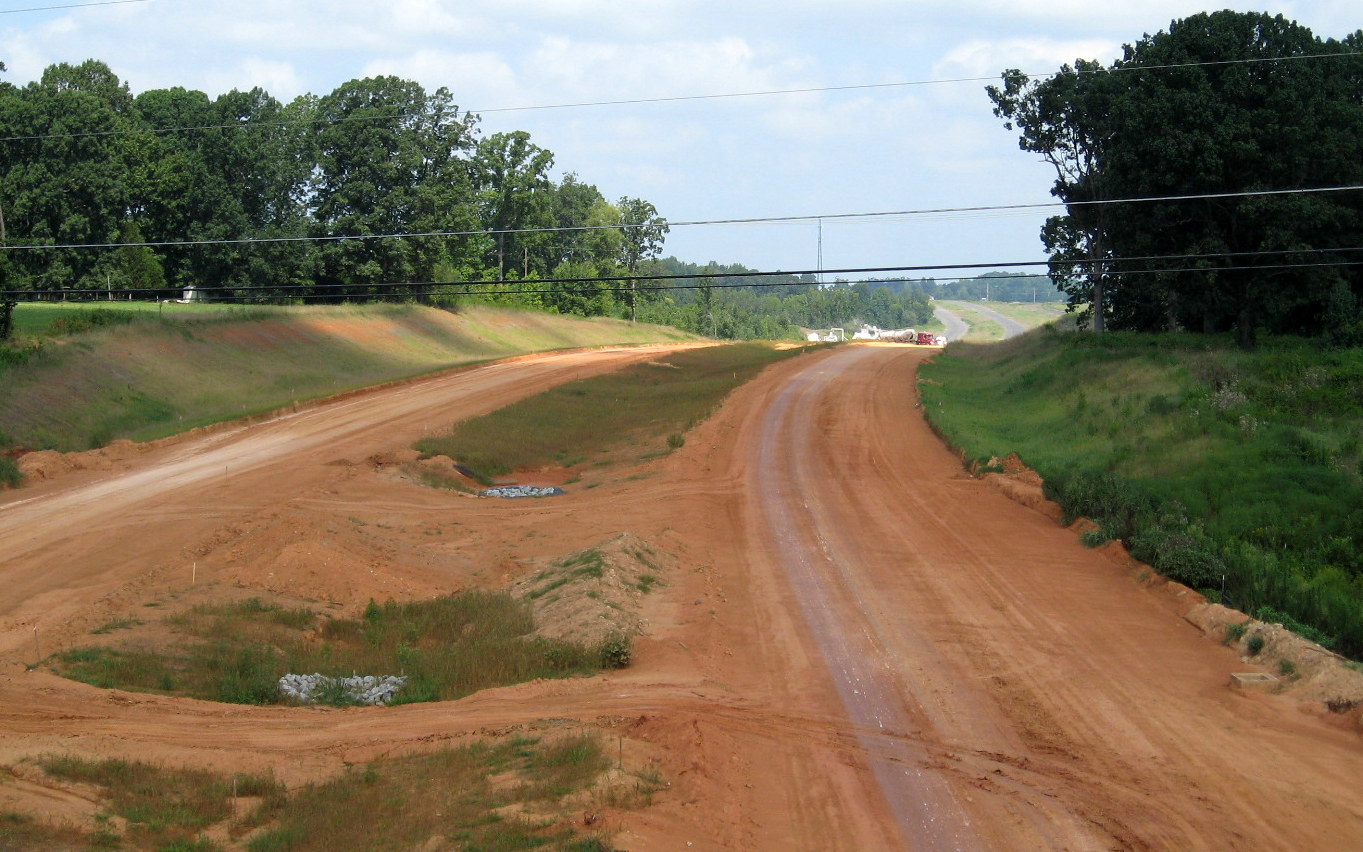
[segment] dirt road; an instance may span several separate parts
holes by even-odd
[[[1078,544],[1073,533],[968,476],[926,426],[915,404],[914,368],[931,351],[872,345],[801,356],[767,371],[688,437],[685,448],[596,488],[542,501],[481,501],[416,487],[368,459],[404,448],[423,433],[559,381],[631,359],[659,357],[658,350],[557,355],[482,368],[361,396],[276,421],[187,441],[120,463],[123,469],[72,476],[0,498],[0,660],[24,659],[82,640],[101,622],[155,605],[256,589],[333,601],[355,610],[371,597],[419,597],[515,580],[537,558],[563,555],[628,530],[672,556],[677,566],[648,598],[649,631],[630,668],[610,675],[489,690],[455,703],[330,711],[241,707],[93,689],[7,663],[0,675],[0,765],[55,750],[246,770],[271,767],[290,784],[325,777],[358,760],[564,719],[619,735],[624,762],[654,761],[671,786],[649,809],[610,814],[619,849],[1363,849],[1359,735],[1290,697],[1229,690],[1229,674],[1246,666],[1181,619],[1167,589],[1139,585],[1122,564]],[[77,808],[26,781],[0,787],[7,808]]]

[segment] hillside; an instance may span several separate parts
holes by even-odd
[[[956,344],[921,372],[923,404],[935,427],[981,467],[1015,452],[1045,479],[1048,493],[1069,515],[1090,517],[1101,526],[1086,537],[1091,545],[1118,538],[1144,563],[1261,619],[1284,624],[1313,639],[1351,655],[1363,653],[1363,383],[1363,352],[1282,339],[1251,353],[1233,346],[1229,338],[1196,335],[1068,334],[1047,327],[1007,342],[988,346]]]
[[[457,313],[415,306],[248,308],[166,312],[134,311],[118,304],[63,308],[25,303],[16,312],[16,328],[22,333],[7,361],[0,359],[0,388],[6,401],[0,412],[0,447],[83,451],[120,438],[146,440],[353,389],[455,366],[539,351],[682,340],[689,336],[668,328],[607,319],[585,319],[486,307],[469,307]]]

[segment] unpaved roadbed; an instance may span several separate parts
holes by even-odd
[[[649,809],[607,813],[619,849],[1363,849],[1363,792],[1358,783],[1360,738],[1341,716],[1309,711],[1294,696],[1229,688],[1229,674],[1246,669],[1235,651],[1205,637],[1111,557],[1082,548],[1071,531],[966,474],[921,420],[913,394],[915,365],[933,352],[910,347],[847,347],[784,361],[739,391],[676,452],[599,487],[542,500],[474,500],[419,487],[364,459],[401,451],[425,433],[558,382],[659,353],[656,349],[545,356],[443,376],[120,458],[108,471],[80,471],[1,497],[0,659],[28,661],[47,650],[87,642],[98,624],[219,590],[300,595],[358,611],[369,598],[419,599],[471,587],[505,588],[551,561],[630,532],[667,558],[666,580],[641,597],[645,627],[630,668],[600,676],[488,690],[456,703],[338,710],[235,706],[95,689],[9,663],[0,668],[0,764],[50,752],[146,759],[232,771],[272,770],[289,785],[325,778],[374,757],[555,724],[608,731],[626,765],[652,761],[671,785]],[[6,808],[34,799],[10,785]]]

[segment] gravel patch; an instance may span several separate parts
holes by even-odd
[[[566,493],[562,488],[554,487],[540,487],[516,485],[496,487],[479,492],[479,496],[488,497],[511,498],[544,497],[561,495]]]
[[[361,705],[381,705],[389,703],[407,680],[407,676],[358,676],[337,678],[315,674],[286,674],[279,679],[279,691],[286,697],[306,703],[316,703],[325,696],[335,696],[338,689],[347,699]]]

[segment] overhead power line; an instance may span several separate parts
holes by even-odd
[[[853,275],[900,273],[925,273],[930,272],[987,270],[1142,263],[1177,263],[1172,265],[1111,271],[1112,276],[1327,268],[1363,266],[1363,260],[1284,261],[1279,263],[1251,264],[1242,261],[1258,257],[1363,252],[1363,246],[1309,251],[1287,250],[1073,260],[1067,261],[1040,260],[976,263],[921,264],[770,272],[744,272],[700,271],[688,273],[618,275],[589,278],[555,278],[497,281],[468,279],[449,282],[392,282],[365,284],[246,285],[220,288],[234,293],[251,292],[276,294],[309,291],[310,295],[294,295],[286,298],[373,298],[391,294],[409,299],[416,291],[427,293],[434,288],[441,288],[439,295],[486,295],[489,291],[472,288],[498,287],[494,295],[543,295],[560,291],[543,285],[558,284],[610,292],[632,291],[631,285],[605,286],[614,282],[651,283],[650,290],[684,290],[711,286],[722,289],[756,286],[817,286],[817,281],[791,280],[820,274]],[[79,288],[54,290],[0,290],[0,300],[36,301],[45,296],[68,298],[84,295],[100,299],[112,294],[154,296],[158,293],[181,288],[134,289]],[[1235,260],[1234,265],[1196,266],[1193,262],[1218,259]],[[731,279],[782,278],[769,284],[757,285]],[[344,292],[362,289],[384,291],[377,293]],[[696,282],[707,279],[723,283],[701,284]],[[451,294],[447,288],[465,288]],[[269,297],[259,294],[243,300]]]
[[[1028,212],[1072,206],[1092,206],[1337,193],[1363,190],[1363,184],[1327,187],[1158,196],[1071,202],[1060,201],[1020,204],[988,205],[848,213],[835,213],[675,221],[664,222],[669,229],[681,227],[777,224],[880,219],[898,217],[954,216],[1004,211],[1011,212]],[[150,241],[115,243],[15,244],[0,246],[0,251],[33,251],[63,249],[104,249],[137,247],[160,248],[220,245],[258,245],[305,242],[365,241],[369,240],[562,233],[628,229],[648,226],[640,223],[502,229],[459,230],[353,235],[300,236],[170,241]]]
[[[14,9],[0,10],[0,14],[7,14],[68,9],[101,6],[121,5],[135,3],[150,2],[150,0],[94,0],[94,2],[85,2]]]
[[[985,76],[944,78],[876,83],[802,87],[753,91],[603,100],[471,109],[465,110],[465,115],[560,110],[601,107],[659,104],[902,88],[997,81],[1001,74]],[[154,128],[143,128],[0,137],[0,142],[35,141],[59,139],[105,137],[129,135],[157,135],[170,133],[299,126],[311,124],[336,124],[391,120],[391,114],[324,119],[310,118],[291,121],[234,123]],[[1083,71],[1073,70],[1038,74],[1026,73],[1027,77],[1045,77],[1069,74],[1122,73],[1137,71],[1153,71],[1334,58],[1363,56],[1359,50],[1330,53],[1204,61],[1158,65],[1132,65]],[[75,4],[68,6],[39,7],[55,9],[78,6],[144,2],[149,0],[108,0],[102,3]]]

